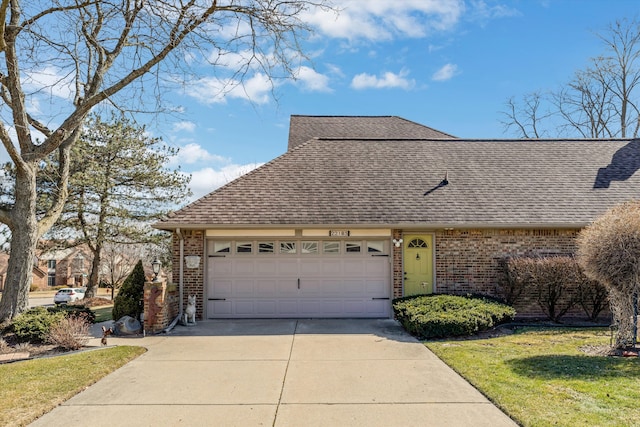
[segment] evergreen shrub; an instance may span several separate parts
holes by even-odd
[[[117,295],[114,300],[114,305],[112,313],[113,320],[116,321],[128,315],[140,321],[140,315],[143,311],[144,284],[146,280],[142,261],[138,261],[133,270],[123,283]]]
[[[45,342],[52,326],[65,318],[65,313],[61,311],[57,311],[49,310],[45,307],[40,306],[28,310],[13,319],[12,328],[18,340],[28,342]]]
[[[512,321],[516,314],[516,310],[507,305],[485,297],[468,295],[464,296],[432,294],[434,295],[422,295],[399,298],[393,301],[393,307],[395,315],[398,320],[407,331],[418,338],[425,339],[472,335],[506,322]]]

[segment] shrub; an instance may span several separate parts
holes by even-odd
[[[471,296],[437,295],[421,295],[395,299],[392,304],[396,318],[409,333],[423,339],[468,335],[472,335],[513,319],[516,313],[514,308],[483,297]]]
[[[130,274],[125,280],[114,300],[114,305],[112,313],[113,320],[118,320],[124,316],[127,315],[139,320],[140,315],[143,311],[143,301],[145,277],[142,261],[139,261]]]
[[[516,261],[520,258],[504,258],[499,260],[498,261],[498,283],[497,290],[499,295],[510,305],[514,305],[520,298],[523,293],[528,277],[527,272],[518,268],[520,264]]]
[[[545,315],[554,322],[558,322],[566,313],[580,301],[579,286],[587,280],[574,258],[570,256],[551,256],[547,257],[520,257],[507,259],[504,274],[508,277],[519,296],[523,289],[530,289],[530,293],[535,296],[537,302]]]
[[[582,274],[578,265],[572,257],[566,256],[559,256],[555,257],[544,257],[527,259],[531,264],[531,279],[536,291],[537,300],[539,305],[548,318],[555,322],[559,322],[561,318],[575,305],[578,300],[577,290],[579,278]]]
[[[65,313],[60,311],[57,312],[49,310],[45,307],[36,307],[26,311],[13,320],[12,328],[18,340],[23,341],[45,342],[52,326],[57,323],[65,317]]]
[[[67,317],[52,325],[47,337],[47,341],[65,350],[77,350],[86,345],[89,339],[89,321],[84,314],[81,314],[76,316]]]
[[[590,278],[598,281],[608,288],[610,304],[615,323],[618,327],[615,339],[615,347],[619,349],[635,346],[637,339],[637,301],[640,294],[640,220],[640,202],[632,201],[613,207],[583,230],[578,237],[578,259],[585,272]]]
[[[579,283],[578,292],[579,302],[585,313],[591,321],[596,321],[600,313],[608,306],[609,302],[608,297],[609,293],[606,287],[597,281],[589,279],[583,275],[583,280]]]
[[[95,322],[95,314],[90,308],[79,305],[61,305],[54,307],[47,307],[48,310],[55,313],[59,312],[64,313],[65,317],[75,317],[82,316],[86,318],[86,320],[92,323]]]

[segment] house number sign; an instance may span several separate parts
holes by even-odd
[[[350,235],[350,231],[348,230],[330,230],[329,232],[329,236],[332,237],[349,237]]]

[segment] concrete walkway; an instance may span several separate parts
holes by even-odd
[[[405,333],[396,322],[389,320],[218,320],[200,322],[194,327],[178,327],[169,334],[142,338],[109,338],[109,344],[143,345],[149,351],[36,421],[33,426],[60,426],[79,425],[102,426],[306,426],[397,426],[496,427],[517,425],[475,389],[438,359],[424,346]]]

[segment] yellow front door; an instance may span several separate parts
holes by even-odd
[[[404,247],[404,252],[403,256],[404,264],[404,296],[433,293],[433,235],[409,235],[403,237]]]

